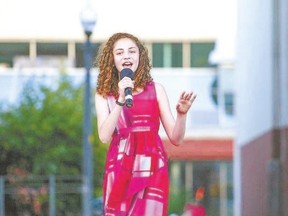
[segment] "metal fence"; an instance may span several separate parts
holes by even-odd
[[[27,176],[23,177],[15,176],[0,176],[0,216],[27,216],[25,215],[34,216],[50,216],[63,215],[76,216],[81,215],[82,209],[81,203],[82,195],[82,176],[52,176]],[[97,215],[97,200],[94,200],[94,215]]]

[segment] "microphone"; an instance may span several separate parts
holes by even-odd
[[[125,101],[126,107],[131,108],[133,105],[132,88],[128,87],[127,88],[126,87],[124,91],[125,93]],[[128,68],[124,68],[120,73],[120,79],[123,79],[124,77],[128,77],[132,79],[133,81],[134,75],[134,74],[132,70]]]

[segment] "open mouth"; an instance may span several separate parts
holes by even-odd
[[[132,65],[132,63],[130,62],[126,62],[121,65],[125,68],[133,66]]]

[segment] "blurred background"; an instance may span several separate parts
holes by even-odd
[[[173,112],[179,94],[184,90],[196,91],[197,98],[188,116],[185,143],[179,147],[172,146],[161,127],[160,133],[169,157],[170,183],[169,215],[190,215],[225,216],[239,216],[288,215],[285,207],[288,203],[288,65],[288,3],[284,0],[240,0],[197,0],[185,1],[159,0],[155,1],[109,0],[25,0],[0,0],[0,216],[29,215],[78,215],[86,216],[101,215],[102,193],[102,182],[107,145],[102,144],[98,139],[94,101],[94,95],[97,79],[97,68],[93,67],[93,62],[101,44],[115,32],[130,32],[143,41],[148,50],[153,68],[152,75],[155,81],[163,84],[166,89]]]

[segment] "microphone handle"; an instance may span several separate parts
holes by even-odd
[[[130,108],[131,106],[132,108],[133,104],[132,89],[130,88],[126,88],[125,91],[125,99],[126,107]]]

